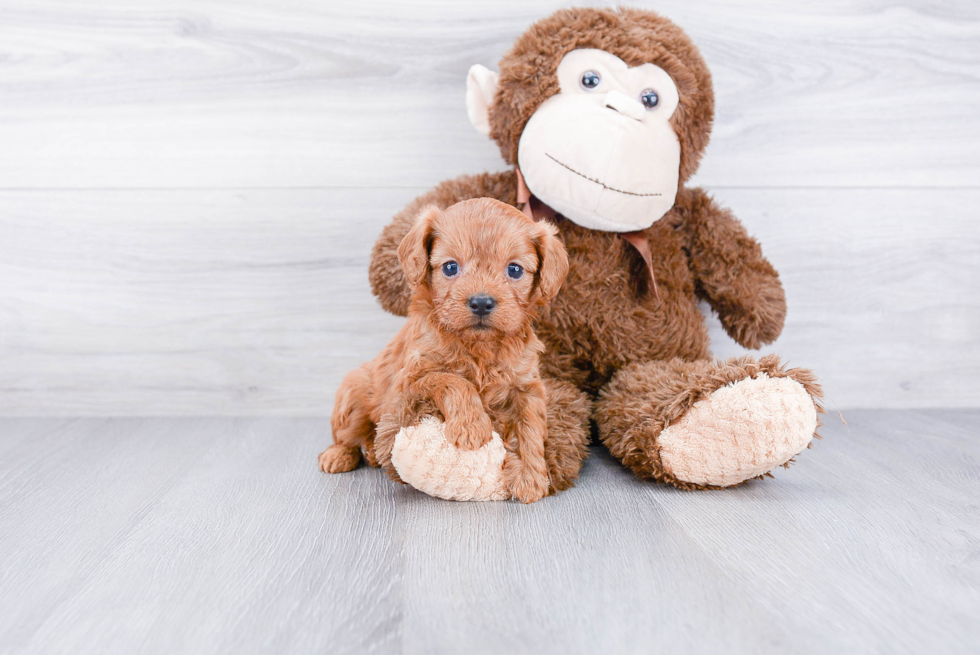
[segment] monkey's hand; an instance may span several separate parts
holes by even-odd
[[[755,279],[746,280],[742,282],[753,290],[742,290],[730,307],[715,306],[725,331],[738,343],[747,348],[757,349],[776,340],[783,328],[786,313],[785,294],[778,278],[765,276],[755,276]]]
[[[777,272],[763,256],[761,248],[729,210],[720,207],[701,189],[680,189],[675,207],[686,235],[691,268],[697,282],[696,291],[717,313],[725,330],[736,342],[747,348],[758,348],[775,340],[783,328],[786,311],[785,295]]]

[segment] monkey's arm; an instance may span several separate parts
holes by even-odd
[[[690,264],[697,282],[697,292],[717,313],[726,332],[742,346],[754,349],[774,341],[782,331],[786,312],[785,295],[777,272],[763,256],[761,248],[729,210],[718,206],[703,189],[680,189],[675,206],[683,218],[690,254]]]
[[[490,197],[512,205],[516,204],[516,174],[512,171],[489,174],[465,175],[452,180],[446,180],[428,192],[418,197],[394,217],[393,221],[384,228],[373,248],[369,270],[369,278],[372,290],[385,310],[400,316],[407,315],[411,293],[398,260],[397,252],[399,244],[411,227],[420,210],[426,205],[433,204],[443,209],[463,200],[482,197]]]

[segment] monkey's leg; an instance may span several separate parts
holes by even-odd
[[[767,355],[757,362],[750,357],[733,358],[724,362],[671,360],[667,362],[634,363],[620,370],[600,392],[593,414],[601,438],[610,451],[639,477],[649,478],[685,489],[725,488],[765,474],[777,466],[784,465],[808,446],[819,424],[821,390],[813,374],[805,369],[784,369],[775,355]]]
[[[319,468],[326,473],[337,473],[350,471],[356,468],[361,458],[361,446],[371,447],[375,427],[370,418],[371,386],[368,371],[362,367],[349,372],[338,389],[331,419],[332,435],[335,443],[319,455]]]

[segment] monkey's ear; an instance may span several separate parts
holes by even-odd
[[[429,259],[433,238],[435,219],[443,213],[436,205],[428,205],[421,210],[413,226],[400,243],[398,250],[398,257],[408,283],[414,289],[426,282],[429,270]]]
[[[538,265],[535,282],[536,286],[532,299],[540,304],[545,304],[557,295],[567,275],[569,266],[565,247],[557,235],[557,228],[549,222],[543,220],[534,224],[532,228],[535,232],[534,241],[538,259]]]
[[[476,64],[469,69],[467,80],[466,103],[468,117],[472,125],[484,136],[489,136],[490,132],[489,115],[489,110],[496,92],[499,78],[499,74],[488,69],[482,65]]]

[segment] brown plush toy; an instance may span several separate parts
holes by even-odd
[[[410,294],[396,252],[420,208],[431,203],[444,208],[462,200],[486,196],[514,205],[537,220],[553,221],[568,251],[570,270],[563,289],[535,325],[547,349],[541,361],[548,391],[548,433],[546,449],[552,492],[572,486],[587,450],[590,418],[609,451],[639,476],[689,489],[734,486],[785,464],[809,445],[818,425],[820,389],[810,371],[784,368],[776,355],[712,362],[707,328],[698,307],[699,298],[708,302],[733,340],[751,349],[776,340],[785,322],[785,297],[778,275],[738,220],[701,189],[682,186],[694,173],[709,139],[714,104],[711,76],[697,48],[679,27],[653,12],[629,9],[568,9],[535,23],[500,61],[500,75],[475,65],[468,77],[467,108],[472,124],[495,140],[512,171],[450,179],[414,201],[385,228],[374,248],[370,270],[372,288],[386,310],[402,316],[406,313]]]

